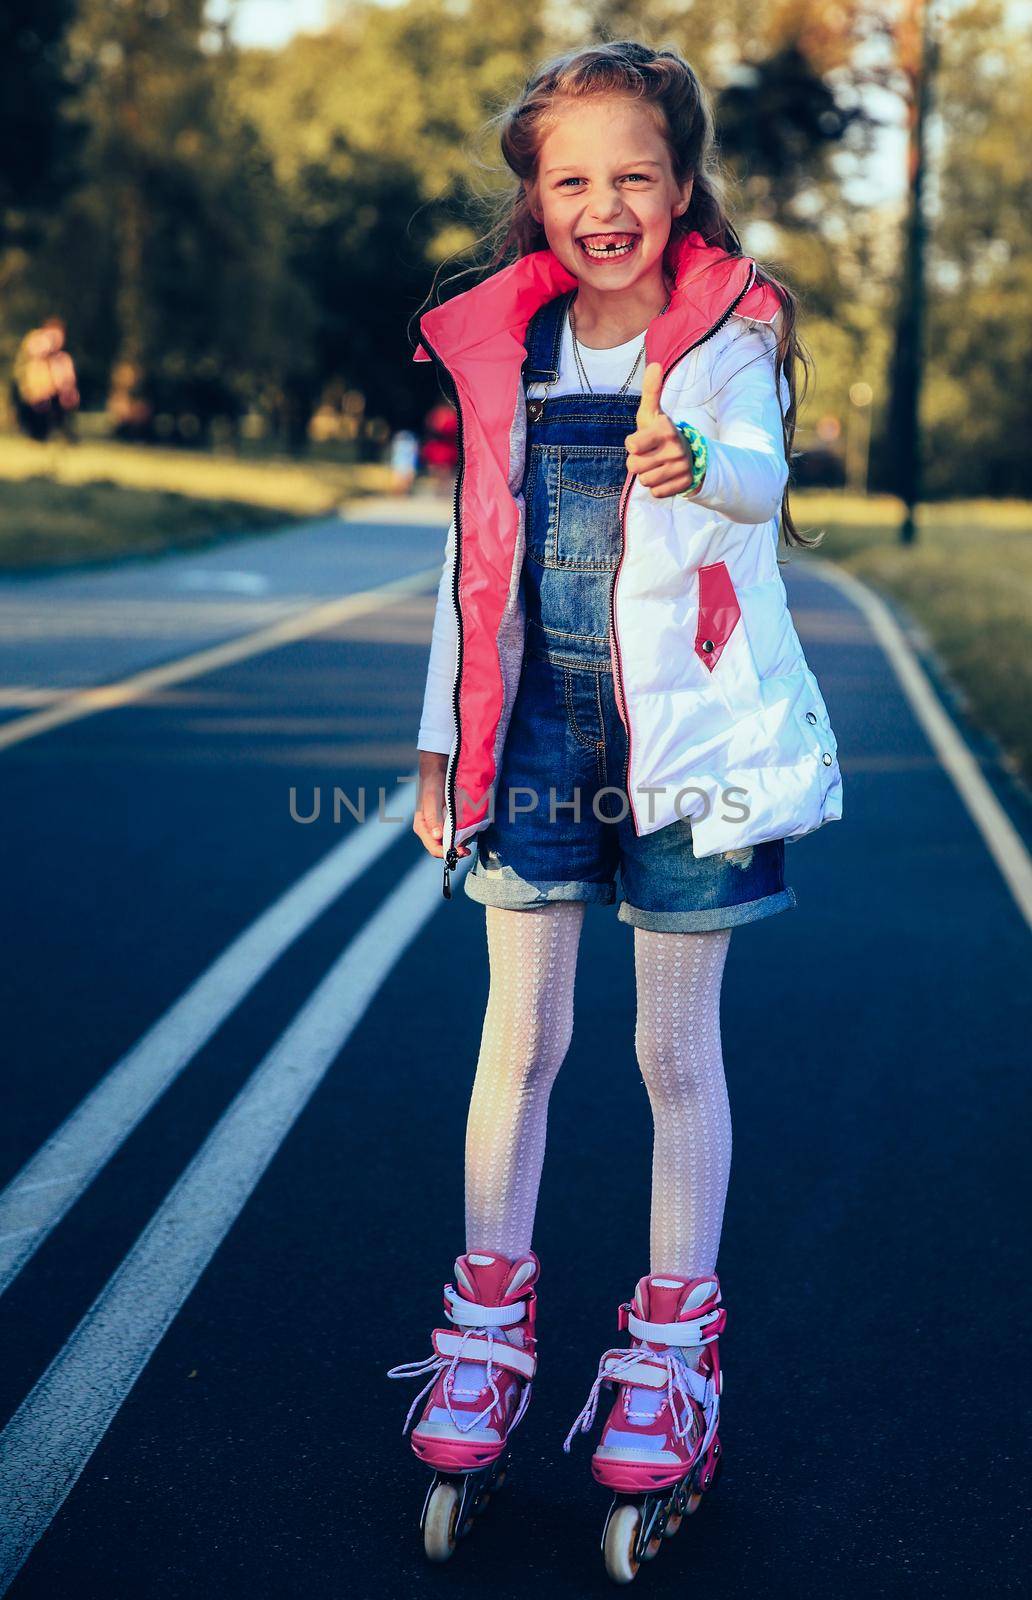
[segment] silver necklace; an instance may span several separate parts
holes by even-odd
[[[594,393],[583,362],[576,334],[572,308],[573,302],[572,298],[567,302],[566,317],[570,331],[575,363],[582,393]],[[645,353],[645,336],[633,362],[631,369],[617,393],[620,396],[624,395]],[[668,309],[670,302],[669,296],[660,314],[661,315]]]

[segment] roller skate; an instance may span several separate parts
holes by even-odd
[[[413,1400],[401,1432],[405,1432],[421,1399],[430,1392],[421,1417],[412,1432],[411,1443],[417,1456],[435,1470],[419,1520],[427,1556],[432,1561],[446,1561],[495,1491],[503,1486],[508,1470],[508,1438],[526,1411],[536,1368],[535,1291],[540,1262],[533,1251],[513,1259],[488,1251],[464,1253],[454,1262],[455,1283],[444,1286],[444,1310],[454,1329],[437,1328],[432,1333],[433,1356],[389,1369],[388,1377],[403,1378],[430,1374],[430,1380]]]
[[[721,1454],[717,1431],[722,1382],[716,1342],[726,1323],[716,1275],[688,1278],[670,1274],[640,1278],[632,1302],[619,1306],[618,1326],[631,1334],[631,1346],[605,1351],[587,1401],[563,1445],[567,1452],[576,1433],[591,1431],[602,1386],[610,1385],[618,1391],[591,1464],[594,1479],[615,1492],[601,1536],[606,1573],[619,1584],[633,1581],[641,1562],[655,1557],[665,1538],[675,1535],[684,1517],[693,1514],[720,1474]]]

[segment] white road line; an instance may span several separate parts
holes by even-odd
[[[819,578],[834,585],[861,610],[889,661],[912,710],[981,835],[1027,923],[1032,927],[1032,859],[1021,837],[997,799],[974,758],[936,694],[909,641],[881,597],[856,576],[830,562],[814,562]]]
[[[16,718],[0,727],[0,751],[60,726],[138,701],[160,689],[180,683],[334,627],[411,596],[428,592],[440,582],[440,565],[391,582],[311,608],[266,627],[150,669],[146,669],[118,681],[73,693],[46,709]]]
[[[440,866],[436,858],[422,858],[343,952],[229,1107],[73,1333],[0,1435],[0,1502],[5,1510],[0,1532],[0,1594],[4,1594],[70,1492],[158,1344],[299,1116],[403,952],[440,905]]]
[[[369,803],[366,819],[248,927],[111,1069],[0,1195],[0,1295],[163,1093],[285,950],[399,837],[399,825],[382,819]],[[395,789],[382,808],[384,818],[412,819],[417,784],[410,782]]]
[[[74,1181],[78,1174],[66,1173],[54,1177],[22,1185],[21,1192],[26,1193],[45,1188],[68,1184]]]

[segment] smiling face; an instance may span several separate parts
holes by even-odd
[[[693,180],[680,187],[674,177],[670,152],[653,107],[625,96],[601,96],[558,101],[539,148],[536,180],[529,190],[530,207],[542,222],[550,248],[567,269],[591,288],[625,290],[650,276],[662,277],[662,259],[674,219],[688,208]]]

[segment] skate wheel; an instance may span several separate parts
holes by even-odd
[[[695,1513],[701,1503],[704,1494],[710,1492],[716,1485],[719,1480],[723,1465],[723,1459],[718,1447],[713,1462],[712,1470],[708,1479],[702,1487],[695,1487],[689,1493],[686,1504],[686,1514],[691,1515]],[[693,1481],[697,1485],[700,1481],[698,1473]]]
[[[605,1568],[609,1578],[618,1583],[631,1583],[638,1572],[639,1564],[634,1555],[641,1519],[639,1506],[630,1502],[618,1506],[609,1519],[605,1534],[604,1553]]]
[[[443,1482],[434,1489],[428,1504],[424,1524],[424,1540],[426,1556],[432,1561],[442,1562],[448,1559],[454,1551],[456,1543],[456,1529],[460,1500],[460,1491],[454,1483]]]
[[[683,1515],[679,1513],[674,1513],[668,1519],[664,1532],[665,1538],[671,1538],[676,1534],[680,1527],[683,1519]]]
[[[644,1552],[642,1559],[648,1561],[654,1559],[662,1546],[663,1539],[661,1535],[650,1540]]]

